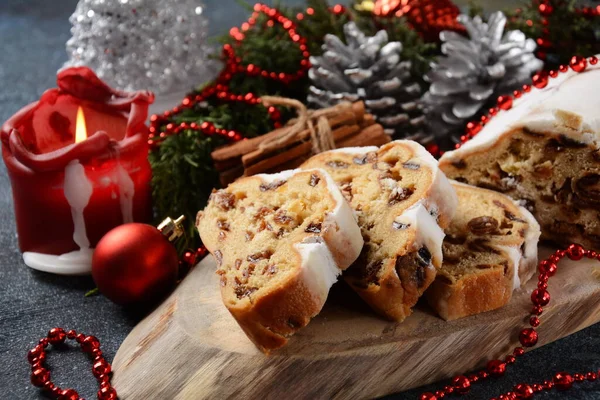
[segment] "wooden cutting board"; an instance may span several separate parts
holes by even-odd
[[[400,324],[385,321],[372,314],[354,293],[341,282],[335,285],[321,314],[291,339],[288,346],[269,356],[261,354],[247,338],[222,304],[213,258],[209,256],[196,267],[168,299],[135,327],[120,347],[113,364],[114,374],[113,383],[122,400],[147,399],[219,399],[231,397],[249,399],[316,398],[371,398],[405,390],[481,367],[490,359],[501,356],[518,344],[516,337],[520,328],[526,325],[531,304],[529,295],[537,283],[533,278],[524,289],[515,293],[509,305],[502,309],[448,323],[435,316],[427,306],[421,304],[413,315]],[[553,299],[545,309],[539,331],[541,339],[538,346],[554,341],[600,321],[600,263],[587,260],[576,263],[566,260],[561,262],[558,272],[548,286]],[[542,258],[550,251],[541,251]]]

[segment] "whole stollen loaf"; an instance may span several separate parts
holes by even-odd
[[[270,175],[259,175],[239,179],[225,189],[214,191],[205,209],[198,214],[197,225],[202,241],[216,260],[223,302],[243,330],[259,349],[267,353],[286,344],[290,336],[303,327],[322,309],[331,286],[336,282],[338,275],[358,257],[363,243],[354,214],[332,179],[324,170],[314,169],[305,171],[292,170]]]
[[[506,111],[499,111],[472,140],[465,143],[457,150],[445,153],[440,161],[440,167],[448,177],[458,181],[502,192],[517,200],[533,214],[541,226],[542,239],[548,239],[564,246],[574,242],[594,250],[600,250],[600,64],[587,64],[581,73],[570,69],[549,80],[544,88],[531,87],[531,91],[514,100],[512,107]]]

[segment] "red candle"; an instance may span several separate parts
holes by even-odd
[[[19,111],[4,124],[0,133],[2,142],[2,154],[11,181],[20,248],[24,255],[25,263],[31,267],[49,272],[69,274],[88,273],[90,269],[92,250],[105,233],[118,225],[129,222],[148,222],[152,215],[150,182],[151,170],[147,158],[148,150],[146,121],[153,94],[145,91],[130,93],[115,90],[106,85],[87,67],[64,69],[57,76],[58,87],[45,92],[40,99]]]

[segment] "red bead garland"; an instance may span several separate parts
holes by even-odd
[[[252,93],[242,94],[234,94],[229,91],[228,84],[237,73],[249,76],[259,76],[286,84],[304,77],[310,68],[308,47],[305,39],[297,33],[295,23],[280,13],[277,9],[261,4],[255,4],[253,15],[239,28],[231,28],[230,35],[237,41],[233,45],[225,44],[222,49],[225,65],[215,83],[205,88],[198,94],[192,97],[187,97],[177,106],[170,110],[165,111],[162,116],[156,115],[151,116],[151,123],[148,143],[154,148],[167,137],[179,133],[184,130],[188,130],[200,132],[206,135],[219,135],[233,141],[243,140],[243,135],[237,131],[217,128],[210,122],[205,122],[201,124],[184,122],[180,124],[169,123],[168,119],[186,109],[195,107],[199,103],[215,96],[220,100],[226,102],[238,102],[250,105],[256,105],[261,103],[261,99]],[[267,71],[253,64],[242,65],[242,60],[236,53],[236,49],[245,38],[244,32],[248,30],[256,23],[261,12],[268,17],[268,26],[273,26],[276,22],[283,27],[293,42],[297,43],[302,55],[298,70],[294,73]],[[274,107],[268,107],[267,111],[276,128],[281,127],[279,110]],[[330,11],[334,14],[341,14],[345,12],[345,8],[340,5],[332,6]],[[307,14],[311,14],[307,9]]]
[[[79,343],[82,351],[90,355],[93,361],[92,372],[99,384],[99,389],[97,393],[98,400],[117,400],[118,396],[115,390],[110,384],[111,365],[105,360],[100,349],[100,344],[97,338],[79,333],[79,335],[73,330],[66,332],[61,328],[51,328],[46,338],[42,338],[36,346],[28,352],[27,358],[32,367],[31,382],[34,386],[44,389],[49,398],[61,400],[82,400],[77,392],[73,389],[62,389],[53,384],[50,378],[50,371],[45,367],[46,355],[46,348],[49,344],[58,345],[64,343],[66,339],[75,340]]]
[[[293,21],[284,16],[276,9],[263,4],[254,4],[254,11],[246,22],[242,24],[240,28],[235,27],[230,30],[230,35],[235,39],[236,43],[223,45],[222,51],[225,65],[214,84],[206,87],[198,95],[185,97],[180,104],[171,109],[166,111],[161,115],[151,115],[148,142],[152,150],[169,136],[177,134],[183,131],[191,131],[200,132],[206,136],[218,135],[230,141],[239,141],[244,139],[243,134],[237,131],[218,128],[211,122],[205,121],[200,124],[193,122],[184,122],[177,124],[168,121],[175,115],[213,97],[225,102],[236,102],[251,105],[257,105],[262,103],[261,99],[253,93],[239,94],[230,93],[228,85],[236,74],[259,77],[276,81],[286,84],[304,77],[307,73],[311,66],[309,60],[310,55],[305,38],[301,37],[296,31],[297,27]],[[261,13],[267,16],[268,20],[267,25],[272,27],[276,23],[281,25],[293,42],[297,44],[302,56],[298,69],[295,73],[286,73],[265,70],[254,64],[243,65],[241,57],[235,52],[245,38],[245,32],[255,25]],[[180,264],[182,271],[187,271],[198,261],[206,255],[206,248],[201,247],[194,251],[186,252]],[[281,114],[277,108],[271,106],[266,108],[275,129],[281,127]],[[343,5],[336,5],[330,8],[330,12],[336,16],[347,12]],[[313,15],[315,11],[311,8],[307,8],[306,15]],[[297,20],[304,20],[304,14],[297,14]]]
[[[455,144],[455,149],[459,149],[462,145],[477,135],[488,122],[501,110],[507,111],[513,107],[513,98],[517,99],[522,97],[523,93],[527,93],[531,91],[531,85],[524,85],[522,91],[514,91],[512,95],[505,95],[499,96],[496,103],[497,107],[490,109],[487,115],[482,115],[479,121],[472,121],[467,123],[465,129],[465,134],[460,139],[460,143]],[[588,64],[595,65],[599,62],[596,56],[586,58],[574,55],[570,61],[569,66],[561,65],[558,71],[552,71],[548,72],[542,71],[534,75],[532,79],[532,86],[541,89],[546,87],[551,79],[558,77],[559,73],[566,73],[570,69],[578,73],[584,72]]]
[[[453,378],[451,386],[445,386],[444,389],[435,393],[427,392],[420,395],[420,400],[438,400],[453,393],[461,395],[467,393],[470,389],[472,384],[490,377],[499,377],[505,374],[507,365],[515,363],[517,357],[522,356],[525,352],[522,347],[516,347],[511,355],[507,355],[504,362],[498,359],[489,361],[485,370],[467,377],[461,375]],[[533,398],[535,394],[555,388],[560,391],[568,390],[575,384],[587,381],[592,382],[598,379],[600,371],[590,371],[586,373],[569,374],[565,372],[560,372],[554,375],[553,379],[545,381],[541,384],[531,384],[521,383],[515,386],[512,391],[501,395],[491,400],[510,399],[528,399]],[[546,284],[550,277],[556,272],[557,263],[566,256],[575,262],[585,258],[600,260],[600,253],[588,250],[577,244],[572,244],[564,250],[557,250],[547,259],[539,263],[540,274],[538,278],[538,285],[541,283]],[[535,329],[540,323],[538,316],[542,314],[544,306],[550,302],[550,296],[547,291],[537,288],[532,293],[531,300],[534,305],[529,322],[532,327],[521,329],[519,336],[519,340],[523,347],[533,347],[537,344],[539,336]],[[552,275],[546,272],[552,268]]]

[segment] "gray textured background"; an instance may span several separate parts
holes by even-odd
[[[83,294],[94,286],[89,278],[60,277],[33,271],[23,265],[17,247],[10,189],[4,164],[0,165],[0,297],[0,399],[42,399],[39,391],[29,383],[29,367],[25,354],[50,327],[59,326],[95,335],[101,340],[103,352],[111,361],[120,344],[139,318],[139,313],[124,310],[100,296],[84,299]],[[38,98],[45,89],[55,85],[55,72],[65,60],[64,44],[69,36],[68,18],[76,4],[76,0],[0,0],[0,121],[4,121],[22,106]],[[504,379],[479,385],[467,398],[471,399],[490,398],[507,391],[517,382],[541,382],[558,369],[573,372],[600,368],[600,324],[524,356]],[[87,399],[95,399],[96,383],[90,372],[90,362],[78,350],[49,351],[49,359],[55,383],[63,387],[74,387]],[[242,20],[246,12],[232,0],[205,0],[207,14],[211,19],[213,33],[225,31]],[[585,384],[566,394],[570,399],[600,399],[600,384]],[[413,390],[393,397],[399,399],[416,398],[423,390]],[[496,7],[508,6],[510,2],[494,1]],[[555,391],[539,398],[559,398]],[[424,388],[431,391],[441,387],[442,383]],[[476,348],[464,351],[478,352]]]

